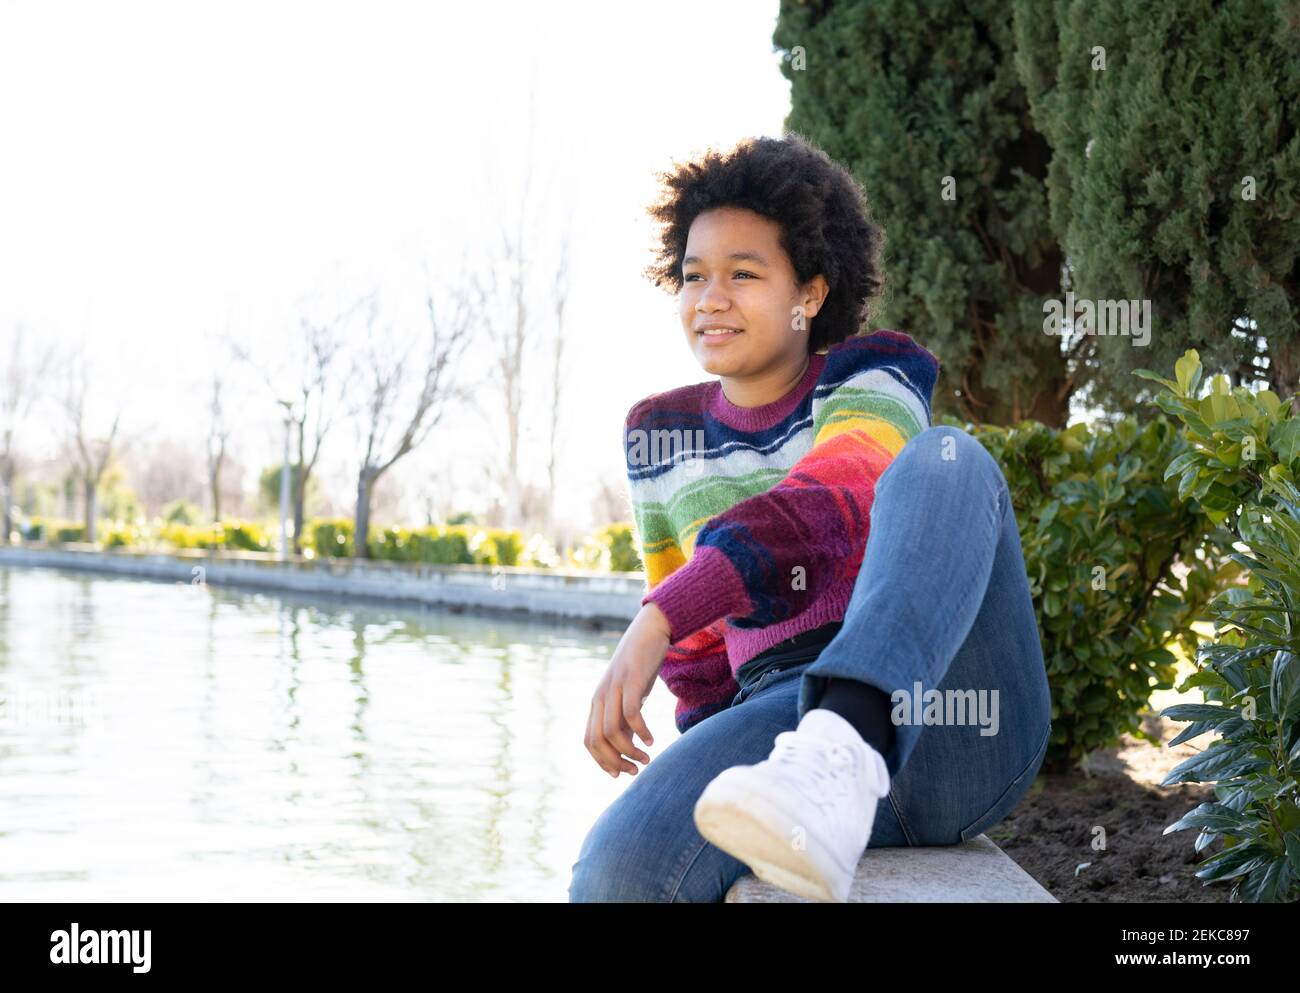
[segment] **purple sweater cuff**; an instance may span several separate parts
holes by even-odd
[[[667,617],[671,627],[670,642],[677,642],[725,616],[748,613],[751,608],[750,599],[739,573],[726,555],[714,547],[708,545],[696,549],[690,560],[667,577],[641,599],[641,605],[653,601]]]

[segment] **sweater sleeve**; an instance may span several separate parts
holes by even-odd
[[[733,675],[723,633],[723,622],[715,622],[670,644],[660,671],[660,677],[676,699],[674,722],[679,732],[684,733],[695,724],[728,707],[740,688]]]
[[[641,603],[654,601],[668,618],[674,641],[724,618],[736,627],[764,627],[798,615],[833,584],[857,575],[865,551],[876,481],[908,440],[930,426],[930,399],[939,368],[938,359],[904,333],[881,330],[839,353],[831,391],[814,403],[812,447],[773,488],[741,501],[711,519],[698,531],[692,558],[646,594]]]
[[[660,670],[660,677],[676,700],[674,722],[679,732],[683,734],[693,726],[729,706],[740,688],[733,675],[724,637],[725,622],[720,620],[671,640]],[[650,515],[641,496],[642,491],[629,475],[629,490],[634,519],[634,541],[646,570],[646,587],[649,592],[663,581],[650,555],[646,539]],[[637,414],[635,406],[623,425],[625,440]]]

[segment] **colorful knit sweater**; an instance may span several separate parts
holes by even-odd
[[[852,337],[812,356],[804,377],[788,395],[760,407],[741,408],[728,401],[718,379],[651,395],[631,407],[624,426],[627,467],[637,538],[648,578],[644,604],[653,600],[669,619],[672,641],[659,674],[677,699],[675,722],[681,733],[729,705],[739,688],[734,675],[745,661],[794,635],[843,618],[865,552],[876,480],[906,442],[930,425],[930,402],[940,366],[936,357],[903,332],[884,330]]]

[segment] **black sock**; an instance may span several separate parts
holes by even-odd
[[[890,716],[892,710],[890,696],[874,686],[851,679],[828,677],[826,688],[817,707],[830,710],[845,718],[868,744],[884,755],[894,740],[894,729]]]

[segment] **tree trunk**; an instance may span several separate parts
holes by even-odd
[[[298,444],[297,465],[295,475],[296,479],[291,479],[294,485],[293,500],[293,550],[296,555],[302,555],[301,535],[303,530],[305,497],[308,472],[305,459],[305,414],[303,419],[297,422],[298,434]],[[316,451],[320,451],[318,445]]]
[[[360,558],[369,558],[368,551],[368,536],[372,482],[367,471],[363,469],[359,475],[357,493],[356,511],[354,525],[354,556]]]
[[[212,515],[213,523],[220,523],[220,464],[212,472],[210,481],[211,487]]]
[[[1295,353],[1295,341],[1288,339],[1279,340],[1275,338],[1269,340],[1268,345],[1270,367],[1269,372],[1269,387],[1278,398],[1284,402],[1296,392],[1299,378]],[[1292,411],[1297,410],[1294,400],[1291,405]]]
[[[5,545],[9,544],[13,523],[12,504],[13,471],[11,464],[7,464],[0,483],[0,487],[3,491],[2,525],[3,530],[0,534],[0,544]]]
[[[87,542],[95,542],[96,494],[96,482],[88,478],[84,482],[85,518],[83,539]]]
[[[300,482],[295,489],[293,513],[293,545],[294,553],[300,555],[302,551],[301,538],[304,522],[305,484],[305,474],[300,463],[297,475]]]

